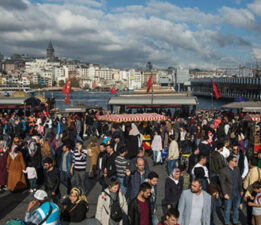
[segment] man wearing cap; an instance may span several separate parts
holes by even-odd
[[[28,224],[32,224],[39,225],[37,224],[55,225],[59,224],[59,208],[55,203],[47,201],[47,193],[43,190],[37,190],[34,194],[34,199],[30,202],[29,203],[26,212],[25,218],[25,222]],[[39,206],[38,207],[34,212],[30,214],[31,209],[35,206]]]

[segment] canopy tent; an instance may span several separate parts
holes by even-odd
[[[234,102],[223,105],[222,108],[238,109],[242,109],[248,107],[261,107],[261,101],[249,101],[247,102]]]
[[[125,105],[128,107],[136,107],[134,108],[143,107],[143,108],[150,107],[172,107],[189,106],[196,105],[198,104],[197,99],[195,96],[176,96],[170,95],[158,96],[144,95],[140,96],[134,95],[122,95],[120,96],[115,96],[110,98],[108,102],[108,105],[116,105],[120,106],[121,105]]]
[[[117,122],[115,123],[125,122],[129,122],[146,121],[150,121],[167,120],[168,118],[168,117],[155,113],[144,113],[142,114],[111,114],[99,116],[97,117],[99,121]]]
[[[261,114],[247,114],[245,117],[246,120],[252,120],[250,121],[260,122],[260,118]]]

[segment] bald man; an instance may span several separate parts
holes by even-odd
[[[126,169],[126,173],[125,182],[124,182],[126,187],[128,187],[128,191],[127,192],[126,197],[129,203],[132,199],[136,198],[139,192],[139,190],[140,184],[144,183],[145,179],[147,179],[150,171],[145,169],[144,162],[145,161],[141,158],[137,158],[136,165],[136,169],[133,171],[132,172],[128,169]]]

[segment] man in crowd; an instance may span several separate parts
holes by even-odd
[[[244,180],[248,173],[249,169],[248,164],[248,160],[246,156],[240,148],[239,150],[238,143],[234,143],[233,146],[233,154],[236,158],[237,162],[236,166],[238,166],[242,180]]]
[[[241,198],[243,194],[242,183],[242,181],[239,169],[236,165],[237,165],[237,157],[233,155],[228,157],[227,162],[228,162],[228,166],[220,170],[220,182],[223,195],[225,199],[225,203],[224,216],[225,224],[228,225],[230,222],[230,213],[232,206],[233,208],[233,223],[236,225],[240,224],[239,223],[239,209]]]
[[[42,190],[37,190],[34,194],[34,199],[30,202],[29,203],[26,211],[25,220],[26,224],[32,224],[36,225],[45,224],[58,224],[59,222],[59,208],[55,203],[47,201],[48,196],[46,192]],[[38,207],[31,215],[30,213],[31,209],[36,206],[38,206]]]
[[[128,186],[127,195],[127,200],[130,201],[136,197],[139,192],[139,188],[142,183],[148,178],[149,171],[144,169],[144,161],[142,158],[138,158],[136,164],[137,169],[132,172],[128,169],[126,170],[125,185],[127,188]]]
[[[152,223],[153,225],[157,225],[157,215],[156,217],[157,210],[157,206],[156,202],[157,196],[157,185],[159,177],[159,176],[155,171],[154,173],[153,171],[149,173],[148,177],[149,178],[145,180],[151,185],[151,194],[149,198],[150,204],[150,213],[152,216]]]
[[[75,186],[81,187],[83,191],[84,195],[86,192],[86,183],[85,185],[86,171],[87,154],[87,150],[83,149],[83,144],[81,141],[77,141],[75,150],[73,152],[73,161],[71,169],[71,171],[70,171],[73,176],[72,179],[72,184]]]
[[[44,181],[45,189],[47,193],[49,198],[50,198],[56,203],[58,203],[60,195],[59,187],[60,183],[60,178],[59,169],[53,166],[53,160],[50,158],[48,157],[44,159],[44,165],[45,169],[44,174]]]
[[[197,178],[193,180],[191,185],[191,189],[185,190],[183,191],[179,201],[178,209],[180,214],[179,220],[179,224],[182,225],[200,225],[198,224],[210,225],[211,205],[211,196],[206,192],[202,190],[202,184],[201,180]]]
[[[63,144],[62,151],[63,151],[61,155],[61,161],[59,164],[60,171],[60,175],[61,183],[64,184],[67,189],[67,194],[69,194],[71,189],[71,170],[73,159],[73,154],[70,150],[68,146],[64,145]]]
[[[136,170],[136,166],[137,160],[138,158],[142,158],[144,161],[145,170],[148,170],[149,172],[149,166],[148,161],[145,159],[144,154],[145,156],[145,151],[143,147],[139,147],[138,149],[138,153],[137,156],[132,159],[131,160],[131,171],[132,171]]]
[[[104,176],[107,181],[111,179],[112,178],[116,178],[117,176],[115,162],[116,156],[117,156],[115,152],[114,153],[113,144],[111,143],[106,146],[107,154],[106,160],[105,163]]]
[[[99,148],[100,150],[100,152],[98,156],[97,163],[97,178],[102,187],[102,189],[103,191],[106,187],[105,179],[104,174],[105,165],[107,156],[106,145],[107,144],[101,143]]]
[[[132,225],[150,225],[152,220],[150,210],[150,205],[149,198],[151,194],[151,186],[149,183],[145,182],[140,185],[138,195],[130,202],[128,210],[129,224]]]

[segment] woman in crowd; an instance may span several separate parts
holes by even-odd
[[[61,210],[61,221],[74,222],[80,222],[86,219],[86,214],[88,210],[87,200],[85,194],[84,196],[80,188],[79,188],[73,187],[70,192],[70,196],[64,199],[62,203]]]
[[[160,160],[158,160],[162,157],[160,155],[160,158],[158,154],[161,154],[162,148],[162,138],[161,138],[159,130],[155,130],[154,135],[151,146],[151,148],[153,152],[153,164],[154,166],[160,162]]]
[[[6,167],[8,170],[8,189],[12,191],[19,190],[26,188],[26,182],[25,177],[23,172],[26,168],[22,153],[20,152],[19,151],[18,146],[17,144],[18,140],[14,140],[14,142],[11,147],[11,150],[9,154],[7,159],[7,163]]]
[[[165,212],[167,208],[168,209],[173,208],[177,208],[179,199],[181,195],[183,188],[184,179],[182,175],[181,177],[181,172],[179,168],[175,168],[170,175],[166,180],[165,185],[165,197],[163,200],[163,212]]]
[[[109,183],[109,185],[107,189],[106,189],[99,195],[98,200],[96,211],[96,215],[97,223],[103,225],[122,225],[123,223],[123,214],[127,215],[128,211],[128,206],[125,197],[122,192],[119,188],[119,183],[117,179],[112,178]],[[116,214],[119,214],[118,219],[116,215]],[[116,203],[119,207],[115,207]],[[116,213],[115,210],[119,210]],[[121,213],[121,218],[120,216]]]

